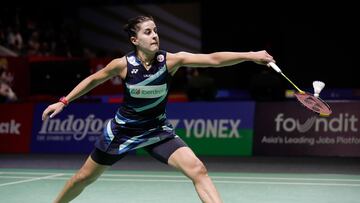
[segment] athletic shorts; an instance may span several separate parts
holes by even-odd
[[[172,153],[176,151],[179,148],[187,146],[187,144],[179,137],[177,136],[172,138],[168,138],[159,142],[143,147],[144,151],[145,150],[152,156],[156,159],[165,164],[168,164],[168,160]],[[91,154],[91,158],[97,163],[103,165],[112,165],[124,157],[128,154],[128,152],[116,155],[107,153],[102,151],[99,149],[95,147],[95,148]]]
[[[122,158],[131,151],[140,148],[144,148],[151,155],[155,158],[164,163],[167,164],[168,159],[173,152],[180,147],[187,146],[181,138],[176,135],[170,123],[165,123],[154,128],[147,129],[135,128],[130,128],[124,125],[119,124],[113,119],[109,121],[104,129],[103,135],[99,137],[95,144],[95,148],[91,155],[92,159],[96,162],[103,165],[113,165],[114,163]]]

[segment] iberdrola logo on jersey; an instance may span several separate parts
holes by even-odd
[[[130,92],[131,95],[139,95],[140,93],[140,89],[134,88],[135,89],[131,89]]]
[[[157,98],[162,96],[166,94],[167,92],[167,84],[164,84],[160,85],[152,85],[146,86],[134,85],[130,85],[126,86],[129,88],[130,95],[135,98]]]

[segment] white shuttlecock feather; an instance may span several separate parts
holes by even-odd
[[[314,81],[313,84],[314,91],[314,95],[315,97],[319,97],[319,95],[322,90],[325,86],[325,83],[321,81]]]

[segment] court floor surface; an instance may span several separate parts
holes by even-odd
[[[318,173],[314,174],[294,173],[276,173],[258,172],[254,173],[240,172],[208,172],[218,189],[224,202],[231,203],[306,203],[358,203],[360,199],[360,174],[336,174]],[[191,181],[179,172],[173,171],[151,170],[153,171],[109,169],[98,180],[87,188],[72,203],[108,203],[115,202],[138,203],[196,203],[201,202],[197,196]],[[7,203],[51,203],[66,181],[77,171],[72,169],[36,169],[0,168],[0,202]]]

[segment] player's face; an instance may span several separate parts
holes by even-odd
[[[140,29],[137,33],[136,37],[132,37],[132,41],[137,48],[146,51],[153,52],[157,52],[159,49],[159,39],[157,31],[157,27],[153,21],[146,21],[139,24]]]

